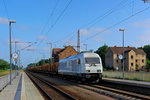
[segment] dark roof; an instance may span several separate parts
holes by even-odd
[[[67,46],[63,48],[53,48],[52,55],[53,58],[54,56],[59,54],[65,50],[66,48],[71,47],[76,51],[73,47],[74,46]]]
[[[143,50],[137,49],[134,47],[124,47],[124,52],[126,53],[132,50],[135,52],[137,53],[135,54],[140,54],[145,55],[146,54]],[[111,49],[113,53],[118,54],[122,54],[122,47],[118,47],[114,46],[116,47],[110,47],[110,49]]]
[[[139,54],[146,55],[146,52],[145,54],[144,50],[137,49],[136,53]]]
[[[57,54],[58,53],[64,49],[62,48],[53,48],[52,55],[53,56]]]

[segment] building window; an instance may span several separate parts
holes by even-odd
[[[80,59],[78,59],[78,64],[80,64]]]
[[[116,60],[116,63],[118,63],[118,60]]]
[[[131,66],[133,66],[133,63],[131,63]]]
[[[137,62],[139,60],[136,60],[136,64]]]
[[[131,59],[133,59],[133,55],[131,55]]]
[[[123,63],[123,59],[122,58],[121,63]]]
[[[144,59],[143,58],[142,63],[144,63]]]

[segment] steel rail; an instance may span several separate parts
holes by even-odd
[[[107,91],[110,92],[117,94],[116,95],[116,96],[114,96],[108,95],[115,98],[116,98],[117,95],[119,97],[120,97],[122,96],[130,98],[140,99],[144,100],[142,99],[146,100],[150,100],[150,96],[145,95],[147,94],[142,94],[130,91],[121,89],[118,89],[114,87],[104,86],[100,84],[99,85],[87,84],[83,84],[80,82],[73,80],[64,79],[70,82],[76,83],[79,85],[76,85],[82,88],[90,90],[97,93],[102,94],[96,90],[100,90],[98,91],[103,90],[107,92]],[[108,93],[101,93],[105,95]],[[122,86],[124,86],[123,84]],[[123,98],[119,98],[121,99]],[[89,88],[90,87],[92,88]]]
[[[39,80],[52,88],[56,91],[58,92],[68,99],[73,100],[77,100],[69,94],[64,92],[64,91],[61,90],[57,88],[57,87],[53,85],[49,82],[41,78],[36,75],[31,74],[31,75]]]
[[[95,85],[86,85],[92,87],[93,87],[97,89],[100,89],[113,92],[114,93],[115,93],[125,96],[134,98],[139,99],[146,100],[150,100],[150,96],[148,96],[136,93],[122,90],[111,88],[105,86]]]
[[[51,96],[38,84],[36,82],[33,78],[29,73],[25,72],[31,80],[42,92],[46,97],[47,99],[52,100],[53,100]]]

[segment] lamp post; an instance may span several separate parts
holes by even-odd
[[[11,39],[11,23],[16,23],[16,21],[12,20],[10,20],[9,23],[10,33],[9,31],[10,39],[9,37],[10,42],[9,40],[10,44],[10,84],[12,84],[12,75],[11,77],[12,71],[12,52]]]
[[[121,28],[120,27],[119,31],[122,31],[122,47],[123,59],[122,65],[123,67],[123,80],[124,78],[124,33],[125,29]]]

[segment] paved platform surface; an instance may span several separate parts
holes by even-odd
[[[17,76],[15,76],[17,77],[13,80],[11,85],[7,85],[4,89],[4,91],[3,89],[0,93],[0,100],[14,100],[15,98],[15,96],[17,89],[20,78],[21,75]]]
[[[44,100],[44,99],[38,90],[34,85],[27,75],[25,74],[27,73],[22,72],[22,77],[21,74],[19,76],[15,76],[17,77],[12,81],[12,85],[7,85],[0,93],[0,100]]]
[[[114,82],[124,84],[129,84],[130,85],[143,87],[150,88],[150,82],[137,81],[131,80],[115,79],[113,78],[103,78],[103,80],[111,82]]]
[[[22,85],[21,96],[21,100],[44,100],[44,98],[42,97],[40,93],[29,78],[26,74],[26,73],[23,72],[22,75]]]

